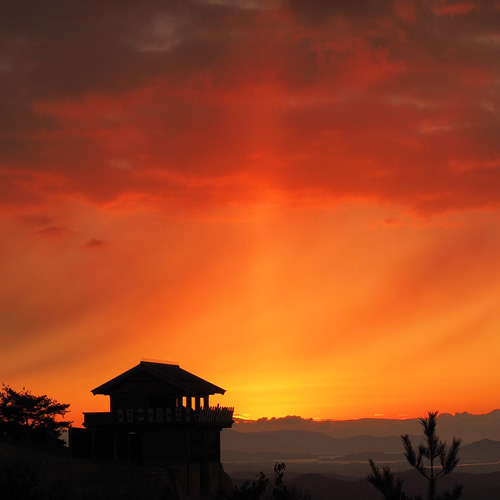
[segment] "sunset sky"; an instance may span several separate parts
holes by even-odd
[[[213,399],[249,418],[295,415],[321,419],[422,416],[428,411],[486,413],[500,406],[500,1],[260,0],[106,0],[30,2],[3,0],[0,9],[0,381],[18,389],[25,387],[71,404],[71,418],[80,426],[83,411],[106,411],[108,400],[89,391],[146,358],[169,360],[227,390],[226,396]]]

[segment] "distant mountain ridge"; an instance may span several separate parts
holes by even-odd
[[[396,453],[402,450],[400,436],[381,437],[367,436],[356,436],[345,438],[334,438],[322,433],[297,430],[284,430],[244,433],[233,430],[224,430],[221,437],[221,446],[223,450],[237,450],[246,452],[250,454],[265,451],[283,452],[289,454],[306,454],[340,456],[345,454],[358,453],[368,451],[373,451],[389,453]]]
[[[287,462],[287,471],[295,473],[331,473],[352,478],[365,476],[369,473],[368,460],[372,458],[381,465],[388,465],[395,471],[406,471],[409,467],[404,455],[400,435],[407,432],[415,445],[422,443],[421,425],[417,418],[401,421],[373,419],[339,422],[335,421],[319,422],[298,417],[288,417],[280,419],[264,419],[254,422],[236,422],[233,429],[224,430],[221,436],[221,455],[224,466],[229,473],[270,469],[275,461]],[[455,415],[441,415],[438,419],[438,435],[449,442],[455,436],[463,439],[460,457],[459,469],[475,473],[500,471],[500,410],[484,415],[459,414]]]
[[[277,456],[287,457],[294,460],[305,459],[335,459],[354,460],[367,459],[382,454],[404,460],[404,455],[400,437],[396,436],[386,437],[360,436],[338,439],[319,433],[303,431],[275,431],[248,433],[241,433],[230,429],[223,432],[222,450],[224,457],[235,457],[239,460]],[[484,439],[468,444],[462,445],[460,456],[463,461],[500,461],[500,441]],[[422,440],[420,436],[409,436],[415,444]]]
[[[297,430],[321,433],[334,438],[344,438],[365,435],[376,437],[398,436],[402,434],[413,434],[418,435],[420,431],[420,424],[418,418],[400,420],[394,419],[370,418],[355,420],[329,420],[319,421],[311,419],[307,419],[297,416],[289,416],[281,418],[264,418],[252,421],[240,419],[235,419],[233,430],[241,433],[286,430]],[[451,440],[453,436],[460,437],[466,443],[470,443],[484,439],[488,439],[500,441],[500,408],[488,413],[476,415],[465,412],[453,415],[445,413],[439,415],[438,420],[439,435],[444,439]]]

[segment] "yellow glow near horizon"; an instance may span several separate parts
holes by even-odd
[[[179,9],[176,2],[148,3],[147,9],[104,9],[91,2],[87,16],[76,16],[72,2],[60,2],[58,16],[66,29],[56,30],[50,11],[26,9],[12,1],[0,30],[6,42],[0,68],[9,103],[2,108],[0,156],[0,382],[48,394],[72,405],[75,422],[83,412],[107,407],[106,399],[91,396],[90,390],[148,357],[177,360],[182,367],[228,390],[220,402],[254,418],[293,415],[317,418],[423,415],[427,410],[485,412],[496,409],[499,384],[500,208],[498,53],[490,27],[500,23],[495,2],[441,8],[416,0],[415,9],[374,1],[368,17],[362,9],[345,9],[332,2],[251,2],[192,2],[189,9]],[[151,28],[158,17],[170,19],[168,32]]]

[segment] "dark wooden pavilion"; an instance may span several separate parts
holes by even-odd
[[[110,395],[110,412],[84,413],[84,429],[70,428],[70,446],[74,457],[123,462],[168,468],[175,471],[180,489],[186,498],[198,498],[202,496],[217,496],[220,492],[224,475],[220,461],[220,433],[223,428],[230,428],[233,423],[233,408],[210,406],[209,397],[215,394],[224,394],[225,390],[182,369],[178,365],[159,362],[141,361],[138,365],[92,390],[92,394]]]

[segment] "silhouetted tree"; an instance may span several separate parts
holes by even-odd
[[[286,467],[286,463],[280,463],[276,462],[274,466],[275,484],[272,494],[275,500],[286,500],[288,497],[288,490],[286,486],[283,481],[284,473]]]
[[[235,486],[231,500],[311,500],[310,494],[302,491],[295,487],[288,488],[284,483],[284,472],[286,468],[286,464],[276,462],[274,466],[274,484],[271,490],[271,484],[269,480],[261,470],[256,479],[252,481],[248,480],[243,483],[240,488]]]
[[[70,405],[60,403],[46,395],[36,396],[28,390],[16,391],[3,383],[0,393],[0,436],[26,440],[39,443],[50,444],[62,444],[61,431],[70,426],[72,422],[56,419],[65,416]]]
[[[373,459],[369,461],[372,471],[372,472],[368,479],[383,495],[385,500],[412,500],[402,490],[402,485],[403,481],[399,478],[395,481],[394,475],[391,471],[389,467],[383,467],[382,471],[374,464]]]
[[[257,500],[262,499],[269,485],[269,480],[261,470],[256,479],[251,481],[247,480],[239,487],[234,487],[232,498],[232,500]]]
[[[427,500],[458,500],[462,493],[462,484],[456,484],[452,490],[437,494],[436,489],[436,481],[452,472],[459,462],[458,454],[461,444],[461,440],[454,437],[451,446],[447,449],[446,442],[442,441],[436,433],[436,427],[438,412],[428,412],[428,418],[420,418],[426,443],[419,445],[417,449],[414,448],[407,433],[401,436],[407,461],[413,467],[428,481]],[[412,500],[402,490],[402,479],[394,481],[394,477],[389,468],[385,467],[382,472],[370,459],[370,464],[372,472],[367,479],[384,495],[385,500]]]

